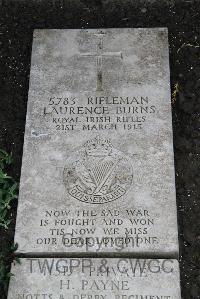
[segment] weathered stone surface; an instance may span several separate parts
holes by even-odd
[[[95,30],[36,30],[34,36],[24,149],[15,240],[19,245],[18,252],[27,254],[34,253],[99,253],[128,252],[145,256],[178,256],[177,224],[174,173],[170,95],[167,29],[117,29]]]
[[[155,260],[103,259],[22,259],[22,265],[12,266],[12,272],[15,275],[11,279],[9,288],[8,299],[109,299],[181,299],[179,281],[178,261],[174,260]]]

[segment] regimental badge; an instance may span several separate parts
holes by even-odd
[[[132,183],[133,175],[131,160],[122,152],[114,148],[110,140],[98,137],[88,141],[71,156],[66,162],[63,174],[64,183],[67,191],[71,196],[83,202],[93,204],[103,204],[117,199],[125,195]]]

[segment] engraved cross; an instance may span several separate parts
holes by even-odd
[[[81,56],[86,57],[94,57],[96,58],[96,62],[97,76],[96,91],[103,91],[103,77],[102,73],[103,57],[110,57],[110,58],[114,57],[118,57],[122,59],[122,52],[104,52],[103,47],[103,37],[104,33],[98,33],[100,34],[95,34],[99,39],[97,45],[97,49],[96,53],[85,53],[81,54]]]

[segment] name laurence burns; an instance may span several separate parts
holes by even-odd
[[[156,107],[153,105],[149,105],[149,97],[129,97],[115,96],[111,97],[105,96],[99,97],[87,97],[85,105],[81,106],[77,106],[79,99],[75,98],[65,98],[65,101],[54,101],[44,108],[44,115],[67,115],[65,114],[72,115],[80,115],[87,114],[85,115],[100,114],[109,114],[109,106],[113,106],[116,110],[116,114],[122,114],[126,113],[130,114],[145,113],[155,113]]]

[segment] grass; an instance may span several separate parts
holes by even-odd
[[[185,48],[186,47],[199,48],[200,48],[200,45],[198,43],[194,44],[187,43],[183,43],[179,49],[178,48],[177,53],[179,53],[181,49]]]
[[[172,104],[175,104],[176,100],[177,102],[177,97],[179,93],[180,89],[179,83],[177,82],[176,82],[173,89],[172,94],[172,99],[171,100]]]
[[[17,250],[18,246],[17,244],[14,244],[10,247],[6,248],[5,247],[1,253],[0,251],[0,291],[4,297],[1,299],[6,298],[7,291],[10,278],[10,277],[14,276],[10,271],[10,264],[14,261],[20,264],[20,259],[16,257],[15,258],[14,252]]]
[[[18,185],[13,178],[7,175],[6,170],[9,165],[12,164],[13,160],[12,156],[0,148],[0,231],[4,231],[5,234],[12,220],[10,218],[10,210],[13,202],[17,199],[18,189]],[[6,298],[6,294],[9,280],[12,275],[10,271],[10,264],[14,259],[17,263],[21,262],[15,257],[14,253],[18,246],[16,244],[11,246],[3,247],[0,252],[0,292],[3,297],[0,298]]]
[[[18,188],[18,184],[14,181],[12,177],[8,176],[5,171],[6,167],[11,164],[13,160],[11,155],[0,149],[0,227],[6,230],[7,230],[9,225],[11,221],[8,216],[9,215],[9,211],[11,207],[12,202],[17,199]]]

